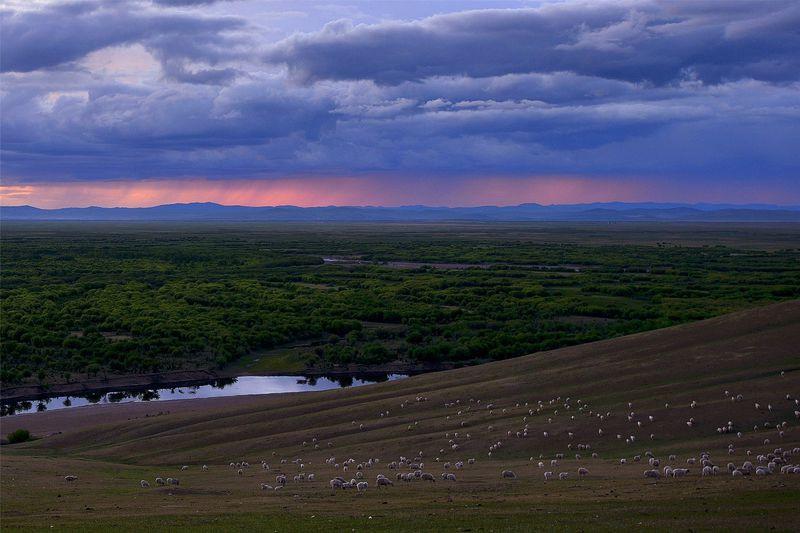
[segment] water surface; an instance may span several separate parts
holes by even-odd
[[[343,375],[320,377],[286,376],[243,376],[236,378],[217,379],[210,383],[187,386],[116,391],[104,393],[86,393],[75,395],[55,396],[35,401],[3,401],[0,405],[0,416],[6,416],[79,407],[89,405],[199,398],[207,398],[246,395],[317,391],[363,385],[385,381],[406,378],[405,374],[370,374],[368,375]]]

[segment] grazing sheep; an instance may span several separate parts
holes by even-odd
[[[187,469],[190,468],[186,465],[182,466],[181,466],[180,470],[183,471],[189,470]]]
[[[281,485],[285,485],[287,481],[286,475],[282,474],[276,476],[275,480],[277,484]]]
[[[568,478],[568,472],[563,472],[559,473],[559,480],[564,480]]]
[[[381,477],[376,480],[376,483],[378,487],[385,486],[393,486],[393,482],[385,477]]]
[[[363,481],[356,483],[356,487],[359,493],[367,490],[368,486],[368,482],[364,481]]]
[[[78,478],[78,476],[74,475],[68,475],[64,477],[64,480],[68,482],[76,481]]]
[[[661,477],[659,472],[656,470],[645,470],[644,473],[644,477],[657,479]]]
[[[243,476],[243,469],[238,469],[237,474],[237,475],[242,476]]]
[[[160,486],[166,485],[165,484],[164,478],[158,477],[156,478],[155,479],[155,483]]]
[[[578,472],[579,476],[585,476],[589,474],[589,470],[583,467],[578,468]]]
[[[447,473],[444,475],[444,479],[447,481],[451,481],[455,482],[457,479],[455,474],[451,473]]]
[[[170,484],[178,486],[180,483],[180,481],[176,478],[167,478],[167,483]]]
[[[265,483],[261,483],[260,486],[261,490],[274,490],[273,486],[270,485]]]
[[[341,489],[345,488],[343,486],[344,482],[339,478],[335,478],[330,480],[329,484],[330,484],[331,489],[335,489],[337,488]]]
[[[149,482],[145,480],[141,480],[140,482],[140,486],[143,488],[150,488],[150,486]]]
[[[435,476],[429,473],[422,473],[420,477],[421,480],[423,480],[435,482]]]
[[[689,469],[681,468],[676,468],[678,469],[673,469],[672,475],[677,478],[678,477],[682,477],[686,476],[689,472]]]
[[[553,473],[549,471],[545,471],[547,472],[544,472],[544,476],[545,480],[551,480],[553,477]]]
[[[516,479],[517,477],[515,473],[513,471],[509,470],[503,470],[501,473],[501,478]]]

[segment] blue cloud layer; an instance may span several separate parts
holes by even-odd
[[[796,2],[566,2],[529,9],[492,9],[457,12],[415,20],[358,24],[336,19],[317,31],[270,41],[268,28],[232,8],[223,14],[207,1],[62,2],[39,10],[3,11],[0,54],[4,96],[1,103],[3,179],[18,182],[195,176],[228,177],[387,172],[446,175],[554,174],[672,176],[710,183],[732,179],[789,179],[800,176],[797,140],[800,136],[800,5]],[[116,47],[142,46],[158,65],[158,75],[134,80],[92,67],[86,56]]]

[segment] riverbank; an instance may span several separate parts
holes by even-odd
[[[390,374],[400,374],[413,375],[450,369],[454,365],[430,364],[414,364],[399,362],[393,362],[382,365],[340,365],[324,368],[312,367],[296,372],[249,372],[243,369],[232,370],[192,370],[130,375],[101,377],[67,383],[33,384],[26,384],[14,386],[0,386],[0,401],[6,402],[33,401],[40,400],[55,396],[77,396],[93,394],[102,394],[122,390],[134,392],[148,390],[154,388],[168,388],[201,385],[218,380],[230,379],[248,375],[266,376],[331,377],[351,376],[368,378]]]
[[[224,377],[217,372],[209,370],[197,370],[193,371],[180,371],[130,375],[102,377],[67,383],[29,384],[14,386],[4,386],[0,388],[0,401],[33,401],[43,399],[51,396],[80,395],[96,393],[106,393],[121,389],[130,390],[143,390],[154,387],[186,386],[215,380]]]

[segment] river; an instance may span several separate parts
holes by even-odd
[[[115,391],[104,393],[88,393],[64,396],[57,396],[31,401],[1,401],[0,406],[0,416],[9,416],[53,410],[75,408],[88,405],[200,398],[318,391],[362,385],[406,378],[406,374],[371,374],[367,375],[340,375],[324,377],[284,376],[243,376],[216,380],[203,384],[175,387]]]

